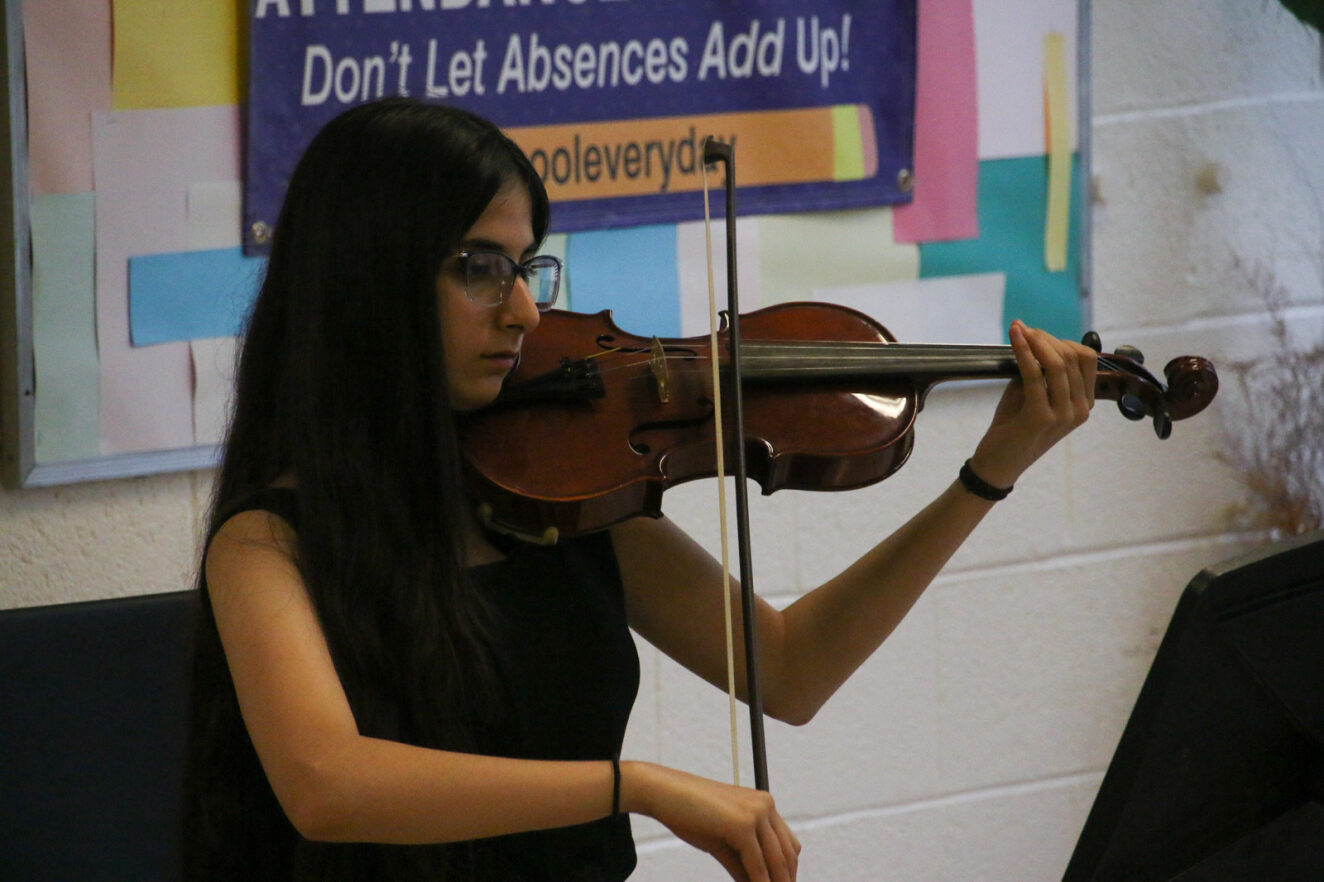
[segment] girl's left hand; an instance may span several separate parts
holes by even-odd
[[[1040,330],[1029,328],[1017,319],[1011,326],[1009,336],[1021,376],[1009,384],[997,406],[991,425],[977,446],[971,465],[977,475],[994,486],[1011,487],[1029,465],[1087,419],[1094,402],[1097,352],[1082,344],[1058,339]]]

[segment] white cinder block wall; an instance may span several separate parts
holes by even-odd
[[[1105,403],[1088,426],[1044,460],[998,508],[885,646],[808,726],[768,728],[771,784],[804,843],[801,879],[841,882],[1025,881],[1058,880],[1181,588],[1195,572],[1262,539],[1232,530],[1224,511],[1244,497],[1233,475],[1214,461],[1231,397],[1225,394],[1208,414],[1176,426],[1172,440],[1160,444],[1145,424],[1126,423]],[[1314,341],[1324,325],[1324,100],[1319,36],[1296,23],[1274,0],[1107,0],[1093,9],[1094,323],[1107,346],[1138,345],[1156,366],[1186,352],[1223,360],[1264,353],[1270,345],[1262,304],[1239,266],[1270,272],[1292,293],[1292,326]],[[189,584],[210,475],[186,474],[0,494],[0,608],[175,590]],[[826,578],[936,494],[952,477],[980,434],[994,400],[989,389],[952,388],[936,391],[920,423],[916,454],[902,472],[877,487],[849,494],[780,494],[755,501],[756,572],[761,592],[782,604]],[[644,647],[644,683],[626,754],[720,777],[730,777],[726,699]],[[658,826],[639,821],[641,881],[725,878],[717,864],[670,839]],[[667,511],[710,545],[716,545],[708,485],[673,491]],[[998,15],[994,0],[975,0],[980,14]]]

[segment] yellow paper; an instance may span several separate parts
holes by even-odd
[[[243,7],[239,0],[115,0],[113,7],[114,58],[113,63],[113,107],[117,110],[190,107],[239,104],[242,99],[244,81],[241,60],[244,56]]]
[[[1071,165],[1070,135],[1067,102],[1067,77],[1063,34],[1050,32],[1044,39],[1044,78],[1048,164],[1048,198],[1045,231],[1045,266],[1050,273],[1066,269],[1069,220]]]

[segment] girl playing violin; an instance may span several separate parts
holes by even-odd
[[[454,416],[491,403],[559,288],[560,263],[536,253],[548,227],[549,199],[520,150],[488,122],[463,111],[398,98],[349,109],[318,133],[292,176],[242,350],[233,416],[215,491],[202,570],[184,852],[189,879],[372,880],[620,880],[636,865],[628,815],[645,813],[717,859],[734,880],[794,880],[800,845],[768,794],[618,757],[639,674],[631,630],[721,689],[726,683],[721,567],[667,519],[635,518],[603,532],[542,547],[484,532],[467,504]],[[1009,332],[1022,379],[1009,384],[963,475],[914,518],[837,576],[782,610],[758,605],[766,712],[793,725],[806,722],[885,638],[992,505],[1040,455],[1086,419],[1093,402],[1096,353],[1016,323]]]

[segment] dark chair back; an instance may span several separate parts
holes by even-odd
[[[155,882],[179,878],[177,835],[188,702],[188,647],[196,594],[188,592],[0,611],[0,878],[8,882],[94,882],[100,880]]]

